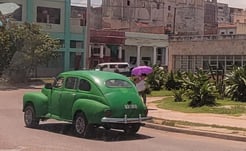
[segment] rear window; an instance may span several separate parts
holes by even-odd
[[[117,79],[109,79],[111,80],[107,80],[105,83],[107,87],[111,87],[120,88],[118,87],[123,88],[129,88],[133,86],[128,82],[123,80]]]
[[[119,63],[118,68],[128,68],[129,67],[128,64],[120,64]]]

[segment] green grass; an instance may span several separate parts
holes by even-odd
[[[246,102],[238,102],[232,101],[229,99],[220,100],[216,100],[216,106],[206,106],[193,108],[189,106],[190,100],[187,99],[183,102],[174,102],[173,92],[171,91],[163,90],[159,90],[161,91],[152,91],[151,94],[147,95],[150,97],[165,97],[163,100],[159,101],[156,102],[158,107],[160,108],[177,111],[187,113],[205,113],[224,114],[236,116],[239,116],[243,114],[246,114]]]
[[[163,90],[159,90],[161,91],[151,91],[151,94],[148,94],[149,97],[160,97],[169,96],[173,96],[173,92],[171,91]]]
[[[208,113],[221,114],[225,114],[229,115],[238,116],[244,114],[246,114],[246,103],[232,101],[230,100],[217,100],[217,105],[212,107],[210,106],[197,107],[195,108],[189,107],[190,100],[187,100],[183,102],[174,102],[174,98],[172,97],[167,97],[160,101],[158,101],[156,102],[158,107],[161,108],[171,110],[188,113]]]

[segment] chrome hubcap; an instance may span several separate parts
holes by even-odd
[[[76,126],[75,124],[76,130],[79,134],[82,134],[84,132],[85,128],[85,122],[83,118],[82,117],[78,117],[76,121]]]
[[[27,109],[24,116],[25,118],[26,125],[27,123],[28,125],[32,122],[33,116],[32,111],[29,109]]]

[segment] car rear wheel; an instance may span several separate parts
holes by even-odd
[[[29,105],[25,107],[24,112],[24,120],[26,127],[32,128],[36,128],[39,124],[40,119],[38,118],[36,118],[36,114],[33,106],[31,105]]]
[[[141,125],[139,124],[128,124],[130,125],[126,125],[124,131],[126,134],[132,135],[137,133],[140,128]]]
[[[74,126],[76,135],[80,137],[89,138],[91,136],[92,132],[92,130],[93,126],[88,124],[87,120],[83,113],[78,113],[75,118],[74,122]]]

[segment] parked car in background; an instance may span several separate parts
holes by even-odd
[[[96,70],[105,71],[111,72],[115,72],[120,73],[127,76],[130,76],[130,67],[129,63],[125,62],[107,62],[105,63],[101,63],[96,66]]]
[[[71,122],[74,126],[76,134],[82,137],[89,137],[94,128],[101,126],[107,129],[120,129],[129,134],[133,134],[137,133],[144,121],[150,119],[147,115],[148,111],[137,92],[135,85],[125,76],[111,72],[82,70],[84,71],[70,71],[59,74],[53,84],[46,84],[41,92],[33,92],[25,93],[23,97],[23,107],[25,126],[33,128],[39,125],[40,120],[54,119],[64,121]]]

